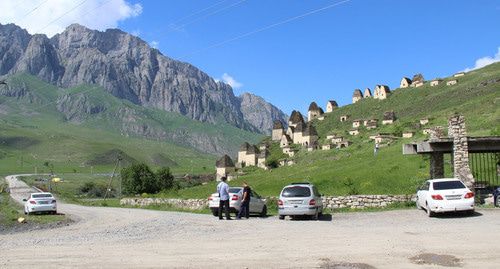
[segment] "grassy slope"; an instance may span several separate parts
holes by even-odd
[[[401,89],[395,90],[387,100],[366,99],[358,103],[342,107],[327,116],[323,122],[315,121],[321,141],[330,133],[339,133],[355,143],[348,149],[307,152],[303,150],[295,157],[297,165],[265,171],[260,169],[249,169],[244,176],[230,183],[232,185],[240,185],[242,180],[246,180],[262,195],[276,196],[284,185],[293,182],[306,180],[317,184],[321,192],[328,195],[346,195],[351,193],[372,194],[407,194],[414,193],[416,187],[428,177],[428,160],[420,156],[402,156],[402,145],[410,141],[426,139],[421,129],[417,130],[417,136],[411,139],[399,139],[386,147],[382,147],[378,155],[373,156],[373,141],[369,140],[370,134],[381,132],[396,132],[407,130],[422,117],[431,117],[429,126],[446,125],[448,117],[455,112],[465,115],[469,135],[491,135],[494,128],[500,126],[500,82],[486,86],[477,86],[480,82],[500,78],[500,62],[467,74],[459,78],[459,84],[445,87],[445,83],[435,87],[425,86],[417,88]],[[366,130],[362,127],[360,136],[352,137],[347,134],[353,119],[382,118],[383,111],[395,110],[398,120],[394,125],[382,126],[374,130]],[[167,193],[166,196],[176,196],[190,198],[204,198],[214,191],[215,183]],[[346,123],[339,122],[339,116],[345,114],[351,115],[351,119]],[[448,164],[445,168],[447,176],[451,176],[451,169]],[[445,162],[449,164],[449,156],[445,156]]]
[[[69,89],[59,89],[32,76],[26,75],[17,75],[8,79],[9,83],[25,85],[29,92],[28,96],[21,98],[0,96],[0,141],[0,174],[28,172],[34,172],[36,166],[39,172],[48,172],[47,168],[42,165],[46,160],[54,164],[56,172],[72,172],[89,173],[91,168],[86,162],[98,156],[114,150],[121,151],[135,160],[153,164],[154,159],[163,159],[167,164],[178,163],[171,169],[177,173],[211,173],[216,157],[186,146],[162,141],[154,141],[136,137],[123,136],[120,132],[121,121],[116,120],[115,115],[120,108],[129,108],[143,121],[162,130],[171,131],[181,128],[189,132],[206,134],[219,137],[236,149],[242,141],[256,141],[260,136],[225,124],[216,125],[198,122],[177,114],[153,109],[148,109],[114,97],[99,88],[91,86],[81,86]],[[106,112],[85,119],[83,123],[77,124],[65,122],[62,114],[57,111],[55,101],[59,95],[84,93],[95,104],[103,105],[107,108]],[[111,172],[113,162],[94,166],[94,172]]]

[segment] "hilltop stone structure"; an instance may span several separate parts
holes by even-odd
[[[453,77],[460,77],[465,75],[465,72],[461,72],[454,74]]]
[[[364,98],[371,98],[372,96],[372,94],[370,88],[366,88],[363,95]]]
[[[371,129],[376,129],[378,126],[378,119],[371,119],[367,121],[365,125],[366,129],[370,130]]]
[[[309,107],[308,112],[308,121],[311,121],[321,116],[321,114],[322,116],[324,111],[315,103],[317,102],[312,102]]]
[[[388,86],[386,85],[376,85],[373,98],[376,99],[383,100],[387,98],[390,92],[390,90]]]
[[[227,155],[223,155],[220,159],[216,161],[216,179],[219,181],[221,177],[227,177],[230,173],[234,173],[235,171],[235,166],[233,160]]]
[[[359,101],[363,98],[363,95],[361,91],[359,90],[361,89],[355,89],[352,97],[352,102],[355,103]]]
[[[407,88],[412,84],[412,80],[406,77],[403,77],[400,83],[400,88]]]
[[[402,133],[402,137],[405,138],[412,138],[414,136],[415,132],[411,131],[406,131]]]
[[[382,124],[385,125],[389,124],[393,124],[396,119],[395,112],[393,111],[386,111],[388,112],[384,112],[384,114]]]
[[[349,132],[350,135],[355,136],[359,135],[359,130],[357,129],[351,129]]]
[[[280,147],[282,148],[289,147],[292,143],[293,145],[293,140],[291,138],[288,134],[284,134],[281,139],[280,142]]]
[[[254,145],[250,145],[249,143],[245,142],[245,143],[241,145],[238,154],[238,163],[239,163],[241,167],[250,166],[256,166],[258,161],[258,157],[260,153],[260,150]]]
[[[272,141],[279,141],[281,138],[285,133],[284,129],[283,124],[280,120],[275,120],[277,121],[274,121],[272,133]]]
[[[429,119],[427,118],[423,118],[421,119],[420,120],[420,125],[425,125],[429,123]]]
[[[440,79],[435,79],[430,82],[430,86],[433,87],[438,85],[444,80]]]
[[[307,147],[308,148],[316,149],[317,147],[318,138],[318,134],[313,125],[307,124],[303,132],[302,137],[302,145]]]
[[[257,162],[257,167],[265,169],[267,168],[266,163],[266,161],[269,155],[269,151],[266,149],[260,151]]]
[[[354,120],[352,123],[352,127],[355,128],[359,128],[361,125],[362,120]]]
[[[338,108],[338,106],[337,102],[333,100],[329,100],[327,103],[326,108],[326,113],[330,113],[333,112],[334,109]]]
[[[423,75],[419,73],[419,74],[414,75],[410,87],[419,87],[424,85],[425,81]]]
[[[299,111],[293,110],[289,119],[288,124],[289,127],[297,127],[295,126],[299,123],[304,123],[304,119],[302,115]]]
[[[456,85],[458,82],[458,80],[454,79],[453,80],[447,81],[446,85],[449,86]]]
[[[340,117],[340,122],[344,122],[348,120],[349,116],[350,115],[343,115],[341,116]]]

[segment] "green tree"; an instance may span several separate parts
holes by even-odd
[[[122,179],[123,192],[127,194],[153,193],[157,192],[156,176],[146,164],[142,163],[138,164],[134,164],[128,167],[122,169],[121,173]]]
[[[174,178],[170,171],[170,169],[166,167],[159,169],[155,174],[146,164],[143,163],[139,164],[135,164],[121,170],[123,192],[126,194],[137,194],[148,193],[150,194],[157,193],[163,190],[171,189],[174,185]]]
[[[170,171],[171,170],[167,167],[162,167],[164,168],[160,168],[156,173],[157,183],[160,190],[166,190],[171,189],[174,185],[174,178]]]

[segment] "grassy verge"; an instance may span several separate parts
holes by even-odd
[[[25,223],[48,224],[58,222],[66,220],[66,216],[62,215],[24,215],[23,211],[22,206],[17,203],[11,199],[8,193],[0,193],[0,226],[9,227],[13,227],[19,225],[24,225],[17,221],[19,217],[25,218]]]

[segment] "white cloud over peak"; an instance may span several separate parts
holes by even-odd
[[[69,25],[73,23],[77,23],[92,29],[103,30],[110,28],[116,28],[119,22],[129,18],[139,16],[142,12],[142,4],[132,4],[125,0],[88,0],[84,1],[66,0],[36,0],[24,1],[21,5],[19,0],[2,0],[0,3],[0,22],[3,24],[14,23],[28,30],[30,34],[41,33],[45,34],[50,37],[63,31]]]
[[[225,72],[222,76],[221,80],[232,87],[234,89],[238,89],[242,87],[244,85],[233,78],[233,77],[226,73]]]
[[[150,44],[151,47],[157,49],[158,49],[159,43],[158,41],[151,41]]]
[[[466,72],[478,69],[494,63],[496,62],[500,62],[500,47],[498,47],[498,51],[497,52],[493,57],[487,56],[480,58],[475,61],[475,63],[474,67],[468,68],[467,67],[464,71]]]

